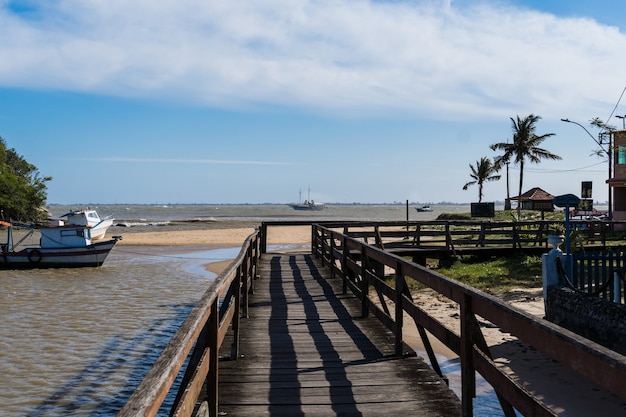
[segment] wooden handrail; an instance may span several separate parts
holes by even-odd
[[[285,226],[296,226],[318,224],[332,230],[343,230],[344,234],[368,243],[373,242],[391,251],[400,252],[404,250],[425,249],[441,249],[453,254],[470,248],[479,249],[491,249],[506,248],[523,251],[527,249],[536,251],[548,246],[546,238],[552,225],[564,225],[564,221],[546,220],[524,221],[520,222],[475,220],[428,220],[411,222],[399,221],[346,221],[342,222],[334,221],[315,222],[311,221],[274,221],[262,222],[261,228],[265,232],[268,227]],[[618,227],[626,227],[626,221],[580,221],[570,221],[572,228],[583,226],[587,229],[575,232],[584,239],[585,246],[598,245],[606,246],[612,231]],[[262,254],[266,251],[266,242],[262,240],[261,247]],[[620,235],[615,234],[615,239],[623,239]]]
[[[491,361],[486,346],[481,349],[476,334],[481,338],[480,329],[474,325],[476,314],[498,326],[503,331],[514,334],[517,338],[589,379],[608,391],[626,400],[626,385],[614,383],[626,379],[626,358],[614,352],[545,320],[540,320],[521,310],[515,308],[484,292],[463,284],[350,236],[315,223],[313,235],[319,237],[313,242],[312,251],[316,257],[325,257],[333,272],[344,280],[344,288],[349,288],[361,299],[364,313],[371,312],[381,319],[397,337],[401,337],[402,315],[406,313],[420,326],[427,330],[461,358],[463,380],[462,397],[464,416],[471,416],[471,407],[473,388],[472,376],[478,371],[492,385],[500,398],[505,402],[504,409],[510,404],[529,415],[547,416],[556,415],[536,397],[529,393],[517,382],[513,381]],[[413,302],[407,291],[404,278],[413,279],[458,303],[461,310],[460,334],[453,333]],[[382,294],[400,310],[390,314],[391,309],[386,306],[378,307],[375,302],[369,299],[369,289],[372,285],[376,289],[380,300]],[[385,282],[383,268],[371,268],[373,263],[394,271],[395,278],[393,287]]]
[[[217,381],[211,378],[217,378],[217,353],[221,345],[227,328],[233,323],[233,328],[237,328],[240,294],[249,290],[253,277],[249,277],[252,266],[258,263],[259,232],[255,231],[245,241],[239,254],[227,268],[212,282],[139,385],[119,412],[117,417],[155,416],[164,400],[190,352],[194,349],[188,368],[172,411],[172,415],[181,416],[191,416],[202,385],[206,380],[208,386],[209,410],[211,415],[217,415]],[[242,278],[247,284],[241,286]],[[235,340],[238,340],[238,334],[234,334]]]
[[[529,410],[536,415],[553,415],[535,398],[532,404],[528,404],[528,392],[505,376],[477,345],[473,334],[476,330],[471,324],[473,320],[466,320],[459,336],[446,328],[413,303],[404,280],[406,276],[416,280],[458,303],[468,317],[478,314],[555,359],[564,363],[626,400],[626,386],[610,383],[626,377],[626,364],[623,357],[547,322],[538,323],[533,317],[508,306],[493,297],[363,242],[363,238],[378,237],[378,242],[401,235],[384,228],[405,227],[401,233],[408,242],[407,222],[326,222],[318,224],[305,221],[283,221],[279,222],[263,222],[261,228],[246,239],[237,257],[212,283],[119,413],[118,417],[155,416],[188,356],[189,364],[171,412],[171,416],[191,416],[202,385],[206,382],[210,415],[217,415],[218,353],[227,330],[231,325],[234,341],[230,356],[237,358],[239,318],[247,315],[247,293],[252,291],[259,257],[267,249],[267,227],[280,226],[311,225],[311,252],[331,269],[331,275],[342,277],[344,292],[349,288],[361,297],[364,313],[374,313],[401,339],[402,314],[407,313],[417,325],[427,330],[455,352],[462,355],[463,347],[471,351],[468,374],[479,371],[511,405]],[[436,221],[432,222],[414,222],[418,244],[421,237],[428,236],[430,226],[440,226],[442,235],[449,231],[444,240],[454,239],[456,226],[463,229],[479,226],[480,244],[487,244],[489,231],[498,227],[513,227],[511,222]],[[396,304],[394,309],[381,308],[366,296],[371,286]],[[395,270],[395,285],[391,287],[382,282],[385,267]],[[538,232],[541,222],[527,222],[535,225]]]

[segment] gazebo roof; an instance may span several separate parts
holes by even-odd
[[[534,187],[521,195],[522,196],[516,197],[511,197],[511,200],[530,201],[551,201],[555,197],[542,189],[538,187]]]

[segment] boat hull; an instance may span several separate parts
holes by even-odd
[[[95,243],[84,247],[56,248],[29,248],[14,252],[2,252],[0,259],[0,269],[25,269],[58,268],[95,267],[101,266],[116,243],[118,239]]]
[[[431,212],[434,210],[430,207],[428,206],[425,206],[421,207],[417,207],[415,208],[417,212]]]
[[[95,210],[74,210],[76,211],[71,211],[61,216],[67,218],[67,226],[90,226],[91,240],[100,240],[104,238],[108,228],[112,226],[114,219],[107,217],[102,219]]]
[[[114,220],[112,219],[107,219],[102,221],[95,226],[90,230],[91,234],[91,239],[94,240],[100,240],[104,238],[107,231],[109,227],[113,224]]]
[[[295,210],[306,211],[317,211],[324,210],[325,206],[324,204],[291,204],[290,207],[291,207]]]

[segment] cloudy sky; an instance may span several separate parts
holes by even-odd
[[[593,181],[593,199],[607,200],[607,162],[593,154],[598,130],[588,124],[596,116],[620,128],[626,111],[626,35],[626,3],[609,1],[421,0],[394,1],[352,0],[262,0],[248,1],[174,0],[93,0],[0,1],[0,136],[45,175],[54,177],[49,184],[48,203],[283,203],[298,200],[298,190],[310,188],[314,200],[330,202],[467,202],[478,200],[478,188],[461,189],[471,179],[469,166],[484,156],[497,156],[488,146],[512,138],[510,117],[540,115],[537,134],[554,133],[543,145],[564,159],[525,167],[524,191],[538,185],[553,194],[580,193],[580,181]],[[501,181],[486,184],[484,201],[503,200],[506,196],[506,175]],[[511,195],[517,194],[518,168],[510,166]],[[580,123],[583,127],[560,121],[563,117]]]

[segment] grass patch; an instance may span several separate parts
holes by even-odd
[[[517,210],[497,210],[493,219],[482,218],[484,219],[476,218],[472,218],[470,213],[441,213],[437,218],[437,220],[446,220],[450,221],[457,220],[473,220],[477,221],[482,220],[490,220],[498,222],[515,221],[517,220]],[[521,210],[521,221],[530,221],[541,220],[543,219],[549,221],[563,221],[565,217],[563,211],[548,212],[544,212],[542,218],[542,214],[540,211],[532,210]]]
[[[489,293],[500,293],[508,291],[514,288],[527,288],[540,287],[542,283],[542,262],[541,257],[537,256],[516,255],[511,257],[502,257],[485,260],[479,260],[474,258],[458,260],[448,265],[433,268],[439,273],[473,287]]]

